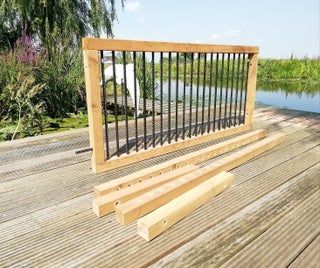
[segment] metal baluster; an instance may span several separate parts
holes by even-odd
[[[168,67],[168,143],[171,143],[171,52],[169,52]]]
[[[185,116],[186,100],[186,61],[187,61],[186,57],[186,53],[184,53],[184,75],[183,92],[183,117],[182,122],[183,120],[182,124],[183,122],[182,131],[182,138],[184,141],[185,137]]]
[[[133,56],[134,72],[134,90],[135,108],[135,145],[137,153],[139,151],[138,140],[138,105],[137,92],[137,88],[136,79],[137,81],[136,74],[136,52],[133,52]]]
[[[126,138],[126,153],[129,154],[129,136],[128,119],[128,114],[127,105],[128,107],[127,98],[127,87],[126,70],[126,53],[127,52],[123,51],[123,64],[124,80],[123,79],[124,86],[124,102],[125,108],[124,106],[125,114],[125,120]]]
[[[144,129],[144,148],[146,151],[147,147],[147,138],[146,121],[146,101],[146,71],[145,56],[145,52],[142,52],[142,61],[143,79],[143,111],[144,119],[143,117]]]
[[[106,153],[106,159],[109,159],[110,155],[109,150],[109,145],[108,126],[107,113],[106,96],[105,79],[104,70],[103,55],[103,51],[100,51],[101,69],[101,73],[102,87],[103,97],[102,101],[104,117],[105,129],[105,135]]]
[[[175,122],[175,141],[178,141],[178,108],[178,103],[179,94],[178,90],[179,84],[179,54],[177,51],[176,56],[176,93],[175,100],[176,106],[175,113],[176,111]]]
[[[191,53],[191,59],[190,82],[190,98],[189,115],[189,139],[192,135],[192,123],[193,125],[192,118],[192,113],[193,91],[193,67],[194,57],[194,53]]]
[[[244,113],[243,122],[241,123],[245,123],[246,112],[247,96],[248,91],[247,93],[248,74],[250,61],[249,58],[249,53],[247,59],[247,65],[246,63],[247,68],[246,71],[246,75],[245,82],[246,80],[245,87],[245,93],[244,108]]]
[[[152,123],[153,121],[152,127],[153,147],[155,147],[155,74],[154,57],[154,52],[152,52],[152,63],[151,61],[152,67]]]
[[[236,54],[234,53],[233,52],[232,64],[232,68],[231,85],[231,92],[230,97],[229,114],[229,121],[228,126],[230,127],[232,124],[231,117],[232,119],[232,109],[233,99],[234,83],[234,73],[235,65],[235,61],[236,57],[235,59]]]
[[[213,68],[213,53],[210,53],[210,70],[209,87],[209,92],[208,109],[208,117],[207,121],[208,125],[207,133],[211,132],[210,131],[211,122],[210,124],[211,109],[211,105],[212,91],[212,82],[213,74],[212,76]]]
[[[240,99],[239,119],[237,120],[239,120],[239,124],[241,124],[242,118],[241,120],[242,108],[242,102],[244,87],[244,81],[245,65],[245,54],[242,54],[242,67],[241,82]]]
[[[163,145],[163,52],[161,52],[160,55],[160,144]]]
[[[112,51],[112,56],[113,74],[113,84],[114,94],[115,112],[115,126],[116,144],[116,153],[118,157],[120,155],[119,148],[119,135],[118,118],[118,112],[117,95],[117,90],[116,79],[115,56],[115,51]]]
[[[215,89],[214,106],[214,110],[213,127],[213,131],[215,131],[216,127],[216,119],[217,103],[217,97],[218,83],[218,79],[219,71],[218,73],[219,67],[219,53],[217,53],[216,57],[216,61],[215,72],[216,70],[215,77]]]
[[[203,84],[202,101],[202,111],[201,128],[201,133],[203,136],[204,130],[204,116],[205,100],[206,83],[206,67],[207,59],[207,55],[205,52],[204,57],[204,67]]]
[[[230,53],[228,53],[227,62],[227,75],[226,80],[227,78],[226,85],[225,93],[224,112],[224,128],[226,128],[227,114],[228,95],[229,79],[230,63]]]
[[[198,113],[199,99],[199,95],[200,79],[200,65],[201,55],[202,54],[198,53],[198,57],[197,74],[197,82],[196,99],[196,119],[195,132],[195,136],[199,135],[198,134]]]
[[[222,54],[221,72],[221,77],[220,86],[219,103],[219,113],[218,130],[222,129],[221,128],[222,106],[222,101],[223,85],[224,69],[224,58],[225,54],[223,53]]]
[[[238,97],[239,83],[240,67],[240,52],[238,55],[237,72],[237,76],[236,89],[235,102],[234,119],[234,126],[236,126],[237,120],[236,121],[237,107]]]

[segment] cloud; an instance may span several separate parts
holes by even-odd
[[[215,40],[225,39],[237,37],[240,35],[242,31],[240,30],[229,30],[227,31],[226,31],[220,34],[216,33],[214,33],[210,35],[210,39]]]
[[[195,40],[191,43],[199,44],[203,43],[201,42],[203,41],[196,39],[198,40]]]
[[[146,18],[142,16],[141,16],[138,18],[138,22],[143,23],[146,21]]]
[[[141,2],[139,1],[129,1],[131,2],[126,2],[125,5],[125,10],[129,12],[135,12],[139,10],[140,10],[141,6]]]
[[[212,34],[210,37],[210,39],[215,40],[221,39],[221,35],[217,34]]]

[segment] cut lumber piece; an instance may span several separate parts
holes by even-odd
[[[199,167],[198,166],[192,165],[188,165],[181,168],[176,169],[171,172],[160,175],[139,183],[134,184],[130,187],[124,188],[114,192],[109,193],[106,195],[100,196],[93,199],[93,211],[100,217],[114,211],[114,207],[135,197],[147,191],[155,188],[162,184],[195,170]]]
[[[201,206],[213,197],[220,193],[228,187],[232,185],[234,179],[234,175],[228,172],[222,172],[190,190],[147,215],[137,221],[138,230],[138,234],[146,240],[149,241],[156,237],[193,211]]]
[[[190,164],[196,164],[230,151],[258,140],[263,138],[267,136],[267,131],[263,129],[259,130],[256,130],[220,143],[213,145],[201,150],[196,151],[192,153],[178,157],[160,164],[142,170],[118,179],[107,182],[94,187],[94,196],[96,197],[130,186],[135,183],[137,183],[180,167]]]
[[[119,222],[124,225],[128,224],[146,214],[165,204],[181,194],[198,185],[209,178],[223,171],[228,171],[257,156],[260,154],[284,141],[286,135],[280,132],[253,144],[244,149],[234,153],[202,168],[196,170],[177,179],[175,179],[137,197],[116,207],[116,217]]]

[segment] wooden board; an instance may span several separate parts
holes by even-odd
[[[223,171],[228,171],[257,156],[260,154],[284,141],[285,135],[280,132],[253,144],[242,150],[234,153],[211,164],[174,180],[144,194],[120,205],[116,209],[116,213],[117,219],[121,224],[125,225],[129,223],[165,204],[181,194],[198,185],[209,178]]]
[[[197,169],[198,167],[194,165],[188,165],[181,168],[172,171],[146,180],[140,183],[133,184],[132,186],[124,188],[114,192],[109,193],[106,195],[100,196],[93,199],[93,211],[100,217],[114,211],[114,207],[135,197],[149,190],[151,190],[162,184],[188,173],[193,171]]]
[[[245,108],[245,124],[250,125],[252,125],[253,121],[253,115],[255,103],[256,85],[257,72],[258,58],[258,54],[251,54],[249,57],[248,73],[247,84],[247,96]]]
[[[149,214],[138,220],[137,224],[138,228],[138,234],[146,240],[150,241],[156,237],[193,211],[205,203],[214,196],[216,196],[224,190],[232,185],[234,178],[233,174],[226,172],[222,172],[211,178],[185,193],[159,208]]]
[[[150,148],[146,150],[137,152],[133,152],[128,155],[124,154],[119,157],[113,157],[102,163],[97,163],[95,170],[98,173],[118,168],[144,160],[156,157],[165,154],[179,150],[217,139],[240,133],[251,129],[251,126],[247,125],[239,125],[241,126],[232,127],[214,132],[201,135],[185,139],[185,140],[180,139],[176,141],[162,145],[163,146],[159,145],[153,148]],[[103,144],[100,145],[103,147]]]
[[[223,53],[259,53],[259,48],[255,46],[226,45],[202,44],[183,43],[163,42],[146,41],[130,40],[110,39],[92,38],[82,38],[82,46],[84,50],[88,50],[127,51],[134,51],[157,52],[192,52],[199,53],[197,52],[206,53],[216,52]]]
[[[100,91],[99,60],[98,51],[83,51],[84,63],[85,78],[86,84],[87,108],[88,112],[89,132],[90,140],[90,147],[93,149],[92,154],[92,168],[95,173],[99,170],[98,165],[105,162],[104,155],[103,136],[101,98]]]
[[[134,173],[115,180],[110,181],[94,187],[94,193],[95,197],[97,197],[128,186],[138,182],[143,181],[150,178],[172,170],[179,167],[182,167],[189,164],[196,164],[217,156],[250,143],[258,140],[265,137],[267,133],[266,130],[262,129],[245,134],[220,143],[210,146],[207,148],[185,155],[176,158],[155,166]]]

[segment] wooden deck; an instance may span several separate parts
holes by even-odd
[[[320,114],[305,113],[268,107],[256,109],[254,129],[265,127],[269,132],[281,131],[287,134],[287,139],[284,143],[243,165],[231,171],[235,176],[235,184],[149,243],[137,235],[136,222],[126,227],[119,226],[113,214],[98,219],[91,208],[93,186],[143,168],[207,146],[206,144],[163,156],[124,168],[96,175],[90,171],[90,153],[75,155],[75,150],[89,146],[87,129],[26,139],[19,141],[0,143],[0,267],[139,267],[143,266],[166,267],[300,267],[319,267],[320,223]],[[204,166],[215,159],[203,163]]]

